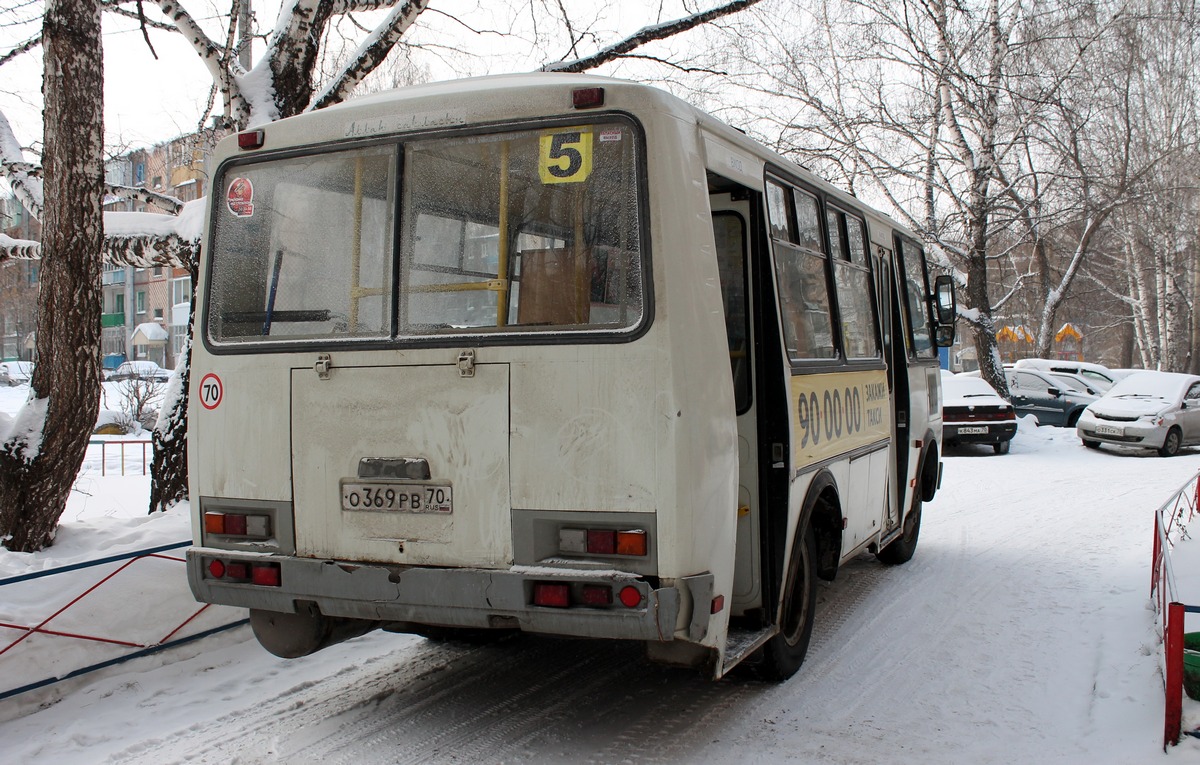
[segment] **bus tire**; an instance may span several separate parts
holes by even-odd
[[[816,597],[817,563],[817,548],[815,532],[810,523],[806,527],[798,548],[789,565],[787,578],[780,615],[780,631],[763,646],[763,659],[759,671],[763,678],[776,681],[785,681],[796,673],[805,659],[813,629]]]
[[[900,536],[878,552],[876,556],[879,561],[888,565],[898,565],[908,562],[914,555],[919,538],[922,507],[922,501],[919,494],[914,493],[914,497],[912,507],[905,518],[903,531]]]

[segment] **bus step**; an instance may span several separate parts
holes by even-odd
[[[761,628],[751,629],[732,627],[728,631],[726,647],[723,660],[722,675],[726,673],[750,655],[778,633],[778,625],[769,625]]]

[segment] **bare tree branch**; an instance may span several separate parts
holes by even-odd
[[[710,21],[738,12],[756,4],[760,0],[735,0],[711,10],[660,24],[644,27],[618,43],[609,46],[590,56],[573,60],[544,65],[539,71],[576,73],[586,71],[622,57],[629,52],[650,42],[664,39],[704,24]]]
[[[42,39],[42,35],[39,33],[25,42],[21,43],[0,58],[0,65],[4,64],[20,55],[25,53],[41,45]]]

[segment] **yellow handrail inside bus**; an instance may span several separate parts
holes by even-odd
[[[360,285],[361,269],[363,194],[363,157],[355,158],[354,202],[354,218],[352,240],[352,268],[348,330],[353,333],[358,329],[359,299],[367,294]],[[381,290],[375,294],[382,294]]]
[[[509,245],[508,241],[509,171],[510,144],[505,140],[501,145],[501,156],[498,227],[498,260],[497,281],[502,284],[497,290],[497,326],[502,327],[507,325],[508,317],[508,296],[509,292],[508,271]]]

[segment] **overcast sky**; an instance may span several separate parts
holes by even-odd
[[[150,39],[158,58],[154,59],[135,20],[104,14],[103,39],[105,62],[105,122],[106,148],[113,153],[156,143],[196,130],[213,81],[198,57],[180,34],[150,29]],[[530,71],[542,63],[529,40],[536,34],[558,29],[554,19],[533,18],[530,5],[482,0],[436,0],[405,39],[438,43],[439,47],[422,57],[434,80],[493,71]],[[42,48],[38,48],[0,67],[0,110],[7,116],[19,141],[26,146],[42,142],[41,95]],[[600,30],[611,34],[600,42],[606,44],[647,24],[686,15],[680,0],[649,4],[636,0],[616,0],[599,5],[589,0],[566,0],[565,4],[577,25],[597,24]],[[40,32],[40,2],[8,0],[0,10],[0,55]],[[224,39],[217,8],[228,9],[228,2],[182,0],[182,4],[201,22],[212,39]],[[265,33],[274,27],[280,0],[253,0],[258,29]],[[495,34],[476,34],[452,19],[463,18],[475,29],[514,31],[519,37],[500,38]],[[148,18],[162,18],[154,2],[145,2]],[[355,15],[365,25],[380,17],[381,13]],[[362,36],[350,23],[343,23],[347,34]],[[264,48],[260,40],[254,48],[256,62]],[[580,55],[593,52],[594,46],[579,50]],[[457,54],[450,47],[459,46],[467,53]],[[660,15],[650,15],[661,7]]]

